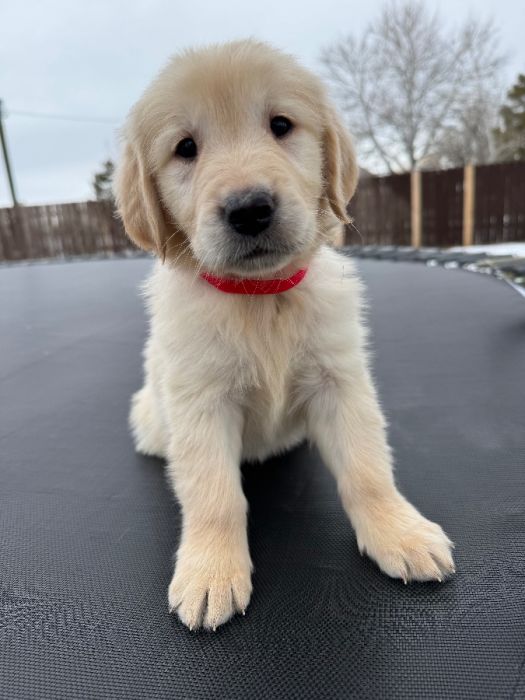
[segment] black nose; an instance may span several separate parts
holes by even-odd
[[[272,220],[275,208],[275,203],[270,193],[264,190],[247,190],[229,196],[224,205],[224,215],[230,226],[237,232],[242,235],[249,236],[256,236],[263,231],[268,228]]]

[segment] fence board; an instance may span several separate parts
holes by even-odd
[[[410,245],[410,173],[398,175],[392,175],[385,177],[369,177],[361,179],[356,193],[349,207],[349,212],[353,219],[353,224],[347,232],[346,243],[351,244]]]
[[[501,242],[525,240],[525,162],[513,162],[509,163],[485,165],[476,167],[476,190],[474,236],[475,243],[497,243]]]
[[[463,167],[433,172],[426,171],[422,172],[422,199],[423,205],[422,246],[446,247],[462,244],[463,216]]]

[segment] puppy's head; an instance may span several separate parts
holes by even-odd
[[[128,234],[141,247],[157,252],[162,258],[183,261],[214,273],[254,276],[278,270],[300,260],[305,261],[322,241],[327,240],[334,230],[334,218],[346,221],[346,206],[356,187],[357,171],[351,142],[329,102],[320,81],[288,56],[260,43],[247,41],[188,52],[174,58],[145,92],[130,114],[124,131],[125,149],[117,171],[115,186],[118,206]]]

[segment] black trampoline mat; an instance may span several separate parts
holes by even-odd
[[[243,469],[250,508],[250,544],[255,568],[253,597],[245,618],[238,617],[215,632],[190,632],[167,612],[166,593],[180,529],[179,510],[168,488],[160,461],[135,455],[126,425],[129,397],[141,384],[141,350],[147,326],[137,288],[152,264],[145,259],[28,266],[0,269],[1,339],[0,388],[0,698],[261,698],[525,698],[525,301],[508,286],[485,276],[403,263],[364,261],[358,264],[369,290],[375,376],[390,425],[400,487],[424,514],[440,523],[456,543],[457,576],[446,584],[404,584],[383,576],[372,562],[358,555],[354,534],[343,513],[333,481],[315,453],[304,446],[279,459]]]

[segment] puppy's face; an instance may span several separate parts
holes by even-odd
[[[248,273],[282,266],[311,247],[316,235],[319,202],[322,190],[322,158],[319,118],[307,100],[297,98],[297,86],[265,71],[265,66],[252,66],[241,63],[216,65],[211,60],[208,65],[191,65],[173,92],[173,111],[179,112],[171,127],[163,130],[155,147],[156,178],[162,199],[173,218],[189,239],[195,258],[207,268],[232,273]]]
[[[173,60],[150,87],[131,113],[127,128],[127,148],[116,178],[116,195],[128,234],[139,244],[173,260],[190,260],[200,268],[222,274],[255,276],[275,271],[308,257],[333,227],[334,215],[345,221],[346,204],[355,188],[356,168],[351,145],[316,78],[298,66],[292,59],[256,42],[242,42],[185,54]]]

